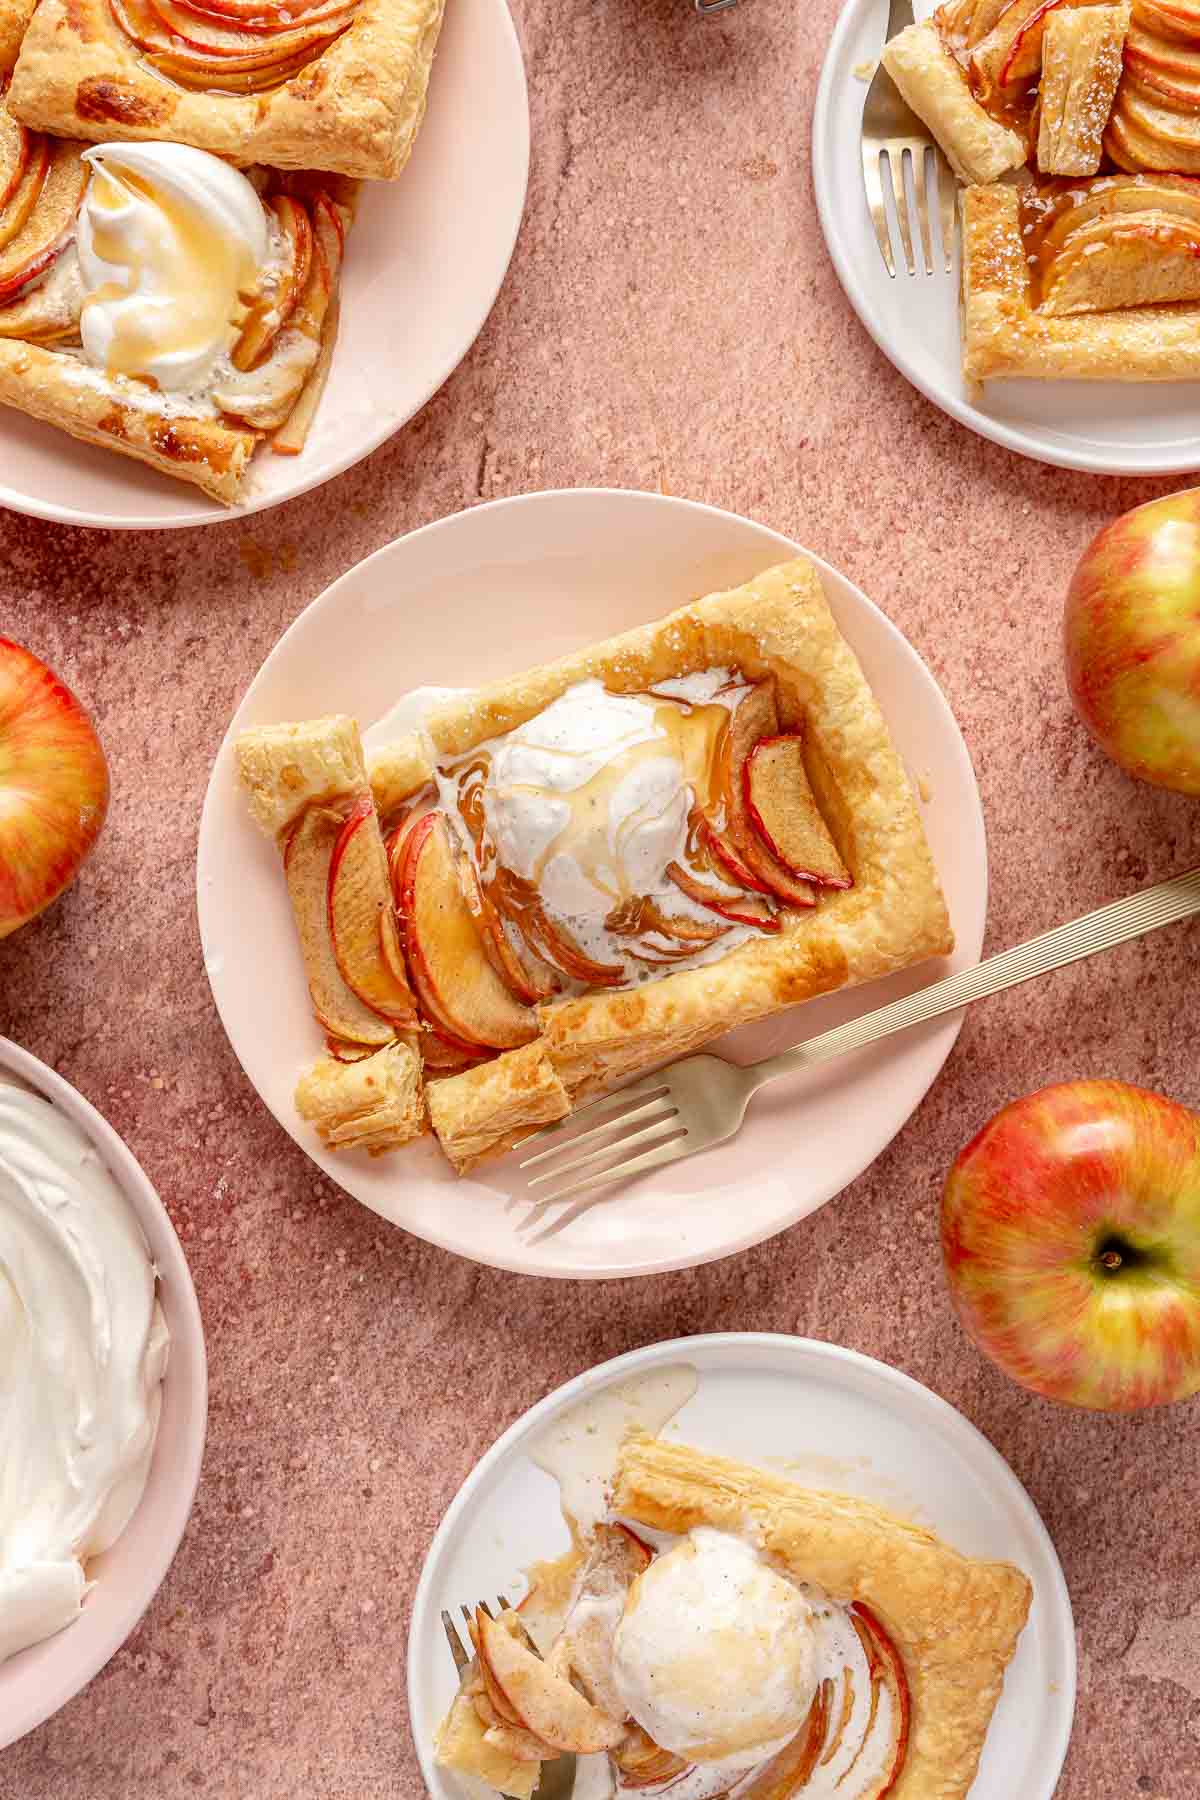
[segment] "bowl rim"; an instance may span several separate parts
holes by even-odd
[[[156,1449],[147,1484],[162,1484],[168,1493],[158,1531],[139,1563],[137,1579],[113,1605],[109,1624],[85,1654],[72,1653],[72,1626],[0,1665],[0,1751],[55,1714],[100,1672],[133,1631],[155,1596],[177,1552],[193,1508],[206,1441],[208,1389],[206,1349],[199,1303],[183,1249],[163,1202],[128,1146],[100,1112],[58,1072],[7,1037],[0,1036],[0,1070],[12,1073],[59,1108],[88,1137],[137,1216],[157,1268],[161,1287],[170,1291],[172,1305],[171,1350],[163,1386],[165,1408],[169,1401],[172,1366],[180,1369],[187,1344],[194,1423],[168,1469]],[[46,1657],[46,1644],[65,1649],[41,1675],[35,1698],[10,1710],[5,1703],[6,1671],[31,1653]],[[133,1530],[145,1497],[124,1530]]]

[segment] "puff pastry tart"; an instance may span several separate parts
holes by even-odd
[[[443,0],[226,0],[42,0],[21,45],[8,103],[15,116],[32,128],[78,139],[169,139],[221,154],[239,164],[265,163],[278,168],[315,169],[361,178],[395,178],[411,152],[424,112],[428,82],[441,22]]]
[[[852,1496],[802,1489],[759,1469],[637,1434],[621,1446],[606,1519],[576,1535],[576,1548],[559,1565],[539,1565],[522,1608],[492,1619],[480,1608],[471,1625],[475,1653],[435,1742],[439,1763],[522,1800],[532,1793],[544,1761],[564,1752],[608,1755],[607,1790],[612,1796],[671,1794],[675,1800],[883,1800],[963,1800],[971,1787],[1005,1675],[1029,1612],[1031,1584],[1015,1566],[968,1559],[929,1532]]]
[[[333,353],[341,262],[354,204],[353,182],[253,168],[246,176],[214,156],[176,144],[88,146],[31,132],[0,109],[0,402],[188,482],[229,504],[240,496],[254,449],[266,437],[280,454],[301,448]]]
[[[968,378],[1028,377],[1146,381],[1200,377],[1200,184],[1186,177],[1115,177],[1068,188],[1022,194],[1007,186],[971,187],[963,196],[964,367]]]
[[[860,667],[834,625],[813,567],[798,560],[647,626],[434,711],[422,731],[383,750],[370,767],[371,843],[382,824],[396,921],[382,904],[381,856],[372,851],[369,903],[335,851],[338,823],[356,817],[365,802],[361,752],[352,722],[338,718],[246,733],[238,745],[239,770],[257,821],[284,851],[314,1003],[336,1057],[364,1057],[402,1036],[422,1059],[432,1128],[459,1171],[638,1069],[683,1053],[738,1024],[951,949],[949,921],[908,783]],[[405,1001],[387,992],[380,973],[379,932]]]

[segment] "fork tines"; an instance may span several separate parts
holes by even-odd
[[[456,1670],[461,1676],[471,1661],[473,1652],[464,1645],[450,1612],[443,1608],[440,1615],[443,1628]],[[498,1595],[496,1604],[501,1613],[510,1610],[510,1602],[504,1595]],[[463,1604],[460,1609],[469,1627],[473,1620],[475,1610]],[[486,1601],[481,1601],[478,1608],[490,1618],[494,1616]]]
[[[882,142],[863,138],[863,166],[867,203],[886,268],[893,279],[897,272],[897,260],[893,246],[889,209],[895,216],[905,270],[910,276],[918,273],[908,193],[910,183],[917,220],[924,274],[934,274],[936,250],[933,240],[929,199],[932,192],[940,220],[940,251],[946,272],[952,271],[956,193],[954,179],[939,150],[925,138],[895,138]]]
[[[570,1197],[587,1188],[629,1175],[677,1158],[679,1141],[687,1135],[667,1082],[660,1076],[653,1076],[578,1108],[565,1120],[531,1136],[526,1145],[551,1139],[547,1146],[522,1159],[521,1169],[546,1164],[542,1172],[529,1178],[530,1189],[541,1189],[574,1174],[578,1179],[537,1196],[544,1206]],[[564,1128],[573,1128],[579,1120],[592,1121],[584,1130],[564,1135]]]

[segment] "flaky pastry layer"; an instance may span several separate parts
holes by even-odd
[[[736,667],[752,680],[775,675],[783,723],[803,725],[810,783],[855,884],[846,891],[826,892],[812,912],[782,911],[778,937],[755,936],[717,961],[620,990],[549,1002],[540,1008],[541,1047],[572,1106],[642,1068],[677,1057],[734,1027],[830,991],[869,980],[953,948],[949,919],[909,782],[859,664],[835,625],[814,566],[800,558],[767,571],[739,589],[709,596],[654,623],[487,688],[432,715],[428,730],[439,759],[454,757],[527,721],[578,682],[596,677],[614,692],[643,692],[664,680],[711,667]],[[431,1113],[442,1147],[459,1170],[511,1142],[535,1061],[532,1046],[431,1086]],[[369,773],[383,818],[430,780],[433,771],[418,739],[407,737],[374,759]]]
[[[443,0],[361,0],[351,26],[293,78],[274,90],[248,95],[186,91],[160,75],[114,22],[107,0],[42,0],[20,47],[8,100],[9,108],[25,125],[61,136],[98,140],[173,140],[220,154],[241,165],[262,162],[278,168],[323,170],[360,178],[395,178],[406,163],[424,115],[428,83],[443,13]]]
[[[865,1603],[880,1619],[903,1657],[913,1708],[908,1754],[890,1800],[964,1800],[974,1778],[1003,1681],[1029,1612],[1033,1592],[1027,1576],[1010,1564],[979,1561],[962,1555],[927,1530],[853,1496],[802,1489],[764,1471],[650,1437],[634,1435],[622,1444],[612,1494],[613,1512],[654,1529],[682,1534],[700,1525],[753,1536],[763,1551],[797,1578],[823,1588],[834,1600]]]
[[[972,381],[1017,377],[1122,381],[1164,381],[1200,378],[1200,309],[1194,303],[1058,316],[1039,311],[1030,303],[1029,270],[1021,234],[1019,197],[1015,188],[1002,184],[967,188],[963,195],[963,324],[964,374]]]

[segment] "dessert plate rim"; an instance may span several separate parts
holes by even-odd
[[[1088,473],[1134,476],[1175,475],[1194,472],[1200,425],[1200,383],[1129,383],[1004,381],[987,384],[978,400],[968,394],[961,374],[957,260],[955,275],[887,277],[867,210],[861,171],[860,122],[868,81],[854,71],[873,67],[886,36],[887,0],[846,0],[835,24],[820,73],[812,125],[812,176],[820,225],[840,284],[865,330],[896,369],[936,407],[983,438],[1035,461]],[[918,20],[933,14],[938,0],[915,0]],[[945,290],[952,284],[953,324],[949,324]],[[931,307],[942,304],[946,315],[931,325]]]
[[[961,1025],[961,1013],[922,1027],[826,1074],[843,1098],[852,1084],[863,1114],[853,1135],[835,1126],[838,1104],[819,1080],[802,1092],[790,1082],[760,1097],[735,1145],[671,1167],[626,1188],[558,1236],[532,1243],[517,1234],[518,1204],[527,1192],[510,1156],[457,1180],[434,1148],[415,1144],[387,1158],[337,1157],[322,1149],[293,1111],[291,1095],[301,1066],[321,1052],[273,847],[254,829],[237,787],[231,746],[240,728],[342,710],[366,726],[385,711],[384,634],[389,619],[413,629],[390,653],[405,677],[390,686],[388,704],[407,686],[488,678],[609,635],[798,553],[798,546],[774,530],[701,503],[632,490],[569,489],[512,497],[448,516],[379,550],[328,588],[287,629],[246,691],[215,760],[200,822],[196,899],[202,948],[217,1008],[242,1067],[275,1118],[329,1178],[372,1209],[443,1249],[512,1272],[572,1279],[605,1279],[682,1269],[738,1252],[788,1227],[842,1191],[894,1139],[938,1074]],[[809,551],[821,571],[834,611],[878,690],[881,679],[894,689],[889,720],[903,755],[919,737],[937,774],[925,814],[960,942],[950,970],[978,961],[987,909],[986,842],[978,790],[967,749],[945,698],[912,645],[854,584]],[[747,1028],[733,1045],[742,1058],[761,1056],[932,979],[940,965],[925,965]],[[519,635],[470,651],[491,661],[456,670],[446,667],[445,611],[457,605],[455,644],[482,644],[493,611],[524,609]],[[788,1154],[805,1095],[810,1103],[806,1160]],[[577,565],[575,619],[557,601]],[[756,1146],[757,1193],[745,1197],[746,1158]],[[371,650],[354,648],[359,620],[372,638]]]
[[[1046,1745],[1044,1784],[1023,1793],[1023,1800],[1051,1800],[1069,1747],[1076,1698],[1077,1658],[1070,1594],[1053,1541],[1029,1494],[1001,1453],[958,1408],[901,1370],[849,1347],[789,1334],[724,1332],[667,1340],[606,1360],[565,1382],[518,1417],[477,1461],[450,1502],[430,1542],[414,1596],[407,1652],[407,1692],[410,1728],[421,1772],[431,1800],[456,1800],[483,1790],[438,1770],[431,1751],[437,1711],[453,1692],[453,1675],[438,1616],[443,1606],[457,1615],[461,1601],[483,1598],[514,1580],[511,1551],[489,1502],[514,1464],[527,1462],[530,1443],[567,1407],[617,1380],[656,1365],[693,1362],[699,1371],[702,1397],[705,1373],[743,1375],[750,1387],[784,1379],[798,1386],[790,1416],[804,1416],[805,1382],[812,1398],[830,1389],[848,1405],[874,1406],[916,1433],[931,1465],[940,1447],[943,1466],[953,1460],[986,1490],[995,1512],[989,1532],[1004,1511],[1012,1533],[1012,1554],[1034,1584],[1034,1608],[1008,1673],[1008,1681],[1026,1658],[1039,1653],[1047,1665],[1043,1718],[1029,1728],[1028,1737]],[[1010,1685],[1011,1707],[1000,1703],[970,1800],[1008,1800],[1007,1759],[1020,1709]],[[460,1545],[476,1533],[485,1540],[495,1575],[487,1592],[461,1594],[447,1569]],[[867,1468],[855,1474],[855,1487],[883,1506],[902,1511],[894,1490],[895,1472]],[[522,1502],[566,1536],[551,1483],[541,1476]],[[700,1447],[778,1466],[788,1445],[775,1435],[761,1450],[732,1449],[705,1436]],[[936,1471],[923,1489],[915,1460],[900,1482],[909,1479],[938,1527]],[[972,1553],[1002,1555],[1005,1549],[989,1547]],[[837,1486],[828,1476],[808,1485]],[[726,1410],[724,1430],[736,1431]],[[990,1760],[1001,1785],[987,1775]]]

